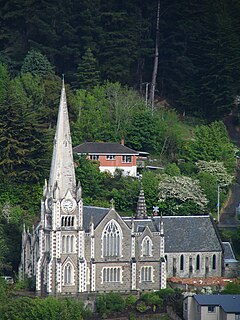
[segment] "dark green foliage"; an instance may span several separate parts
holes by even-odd
[[[3,215],[3,210],[7,210],[8,208],[0,207],[1,212],[0,219],[0,274],[7,275],[12,275],[18,272],[18,267],[20,262],[21,244],[21,224],[18,222],[22,221],[19,219],[15,221],[11,219],[11,212],[10,215],[10,219],[6,219]]]
[[[228,172],[232,174],[234,170],[235,166],[234,146],[230,141],[226,128],[222,121],[214,122],[209,125],[203,125],[196,127],[194,139],[191,140],[186,143],[183,150],[182,155],[187,161],[194,162],[201,160],[209,161],[212,160],[223,162]]]
[[[125,306],[125,302],[123,298],[120,294],[116,293],[106,293],[108,294],[104,294],[98,295],[98,296],[96,300],[96,311],[100,314],[101,318],[105,318],[109,315],[116,312],[121,312],[124,310]]]
[[[157,308],[161,307],[163,305],[163,301],[158,295],[153,292],[151,293],[144,293],[142,294],[140,299],[145,302],[147,307],[149,307],[150,306],[154,312],[155,312]]]
[[[45,158],[47,150],[47,134],[39,122],[38,115],[33,108],[34,99],[26,91],[26,82],[24,83],[21,78],[15,78],[13,81],[3,75],[2,82],[4,83],[2,87],[2,98],[0,101],[0,143],[2,152],[0,155],[0,174],[19,182],[27,181],[30,182],[39,180],[41,176],[46,170],[46,163]]]
[[[26,73],[30,73],[33,75],[42,77],[46,77],[53,74],[54,73],[53,68],[45,56],[38,51],[34,50],[30,50],[24,59],[21,71],[22,74]]]
[[[240,294],[240,285],[239,281],[235,281],[237,282],[233,282],[228,284],[227,285],[224,289],[224,290],[221,291],[221,294]]]
[[[93,0],[73,1],[54,0],[49,3],[45,1],[19,0],[15,1],[11,0],[2,4],[0,12],[0,24],[2,32],[0,39],[0,61],[6,63],[11,66],[11,73],[15,75],[19,71],[25,57],[30,50],[41,51],[56,68],[58,74],[66,73],[66,78],[75,86],[77,82],[78,73],[77,68],[85,52],[90,47],[99,64],[99,69],[102,80],[118,81],[141,90],[151,78],[153,63],[157,1],[140,1],[120,2],[116,0],[106,1]],[[163,0],[161,4],[160,16],[159,63],[156,91],[156,96],[165,99],[183,114],[204,117],[210,120],[217,119],[229,113],[234,106],[234,99],[239,93],[240,72],[239,61],[240,57],[239,20],[240,6],[237,0],[210,1],[205,0],[198,2]]]
[[[83,319],[84,320],[90,318],[91,312],[84,308],[83,302],[71,299],[59,299],[50,297],[43,299],[35,298],[21,297],[17,299],[8,299],[7,303],[0,305],[0,311],[1,319],[5,320],[9,319],[16,320],[29,320],[50,319],[55,320],[59,319],[64,320],[70,319],[75,320]]]
[[[78,82],[77,87],[83,89],[88,90],[98,85],[100,81],[100,77],[99,72],[97,69],[97,63],[90,48],[89,47],[83,56],[80,63],[79,63],[77,71],[77,76]]]

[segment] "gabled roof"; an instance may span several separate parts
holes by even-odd
[[[109,154],[138,155],[139,153],[123,145],[117,143],[101,142],[86,142],[84,143],[74,147],[73,150],[74,153],[87,154]]]
[[[163,216],[163,226],[165,238],[165,252],[207,252],[222,251],[222,246],[219,238],[217,234],[210,216],[206,215],[200,216]]]
[[[199,305],[204,306],[221,306],[224,311],[228,313],[240,313],[240,295],[236,294],[238,295],[194,295],[193,297],[197,302]]]
[[[89,206],[83,206],[83,226],[85,231],[87,232],[89,231],[89,227],[91,220],[94,224],[95,229],[97,226],[102,220],[110,210],[110,208],[105,208]]]

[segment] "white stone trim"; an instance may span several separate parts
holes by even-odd
[[[131,288],[132,290],[136,290],[137,289],[136,286],[137,270],[136,272],[136,264],[134,261],[132,264],[131,277],[132,275],[131,280]]]
[[[96,289],[96,266],[93,262],[91,265],[91,291],[95,291]]]

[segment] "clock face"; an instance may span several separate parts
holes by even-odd
[[[68,212],[72,211],[74,206],[73,201],[69,200],[71,199],[68,199],[64,200],[64,201],[62,205],[64,211]]]

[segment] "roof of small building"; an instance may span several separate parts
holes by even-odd
[[[224,259],[226,260],[237,261],[231,245],[230,242],[222,242],[224,250]]]
[[[236,294],[237,295],[232,295],[228,294],[230,295],[194,295],[193,297],[197,302],[199,305],[206,306],[221,306],[224,311],[228,313],[240,313],[240,295]]]
[[[85,143],[78,145],[73,148],[73,152],[77,153],[90,154],[110,154],[137,155],[140,153],[138,152],[118,143],[100,142],[85,142]]]

